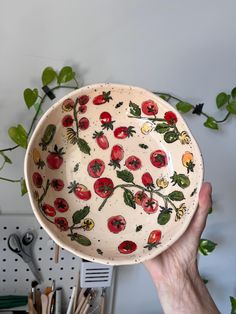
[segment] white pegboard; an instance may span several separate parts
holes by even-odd
[[[62,302],[64,311],[67,305],[74,285],[76,285],[81,262],[80,258],[63,249],[60,249],[59,258],[59,262],[55,265],[54,258],[54,243],[43,229],[38,223],[36,219],[33,215],[1,215],[0,218],[0,295],[13,294],[21,294],[26,295],[30,292],[31,286],[31,281],[35,279],[28,267],[21,258],[9,249],[7,243],[8,236],[12,233],[24,234],[26,231],[30,230],[34,231],[36,235],[36,239],[33,246],[33,253],[36,264],[42,279],[41,283],[38,287],[41,291],[41,293],[46,286],[51,286],[52,280],[55,280],[57,288],[62,286],[63,290],[63,297]],[[111,313],[113,294],[113,287],[111,286],[107,292],[107,313]],[[91,308],[90,312],[95,314],[99,312]],[[102,289],[98,289],[98,297],[100,294]],[[99,303],[99,297],[97,301]]]

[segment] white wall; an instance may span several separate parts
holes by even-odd
[[[2,0],[0,11],[0,148],[12,145],[6,135],[8,127],[19,122],[28,126],[34,110],[28,112],[23,101],[22,94],[23,88],[40,86],[39,78],[42,69],[49,65],[59,69],[64,65],[71,64],[78,70],[85,84],[105,81],[131,84],[155,90],[168,91],[195,103],[205,102],[205,110],[211,114],[220,117],[225,113],[218,113],[215,104],[215,95],[222,90],[228,91],[236,85],[235,75],[236,71],[236,21],[235,17],[236,2],[232,0],[220,1],[220,0],[144,1],[139,0],[121,1],[96,0],[46,1],[24,0],[20,1]],[[203,119],[189,115],[186,119],[201,148],[205,162],[205,178],[214,184],[214,205],[215,213],[209,217],[205,236],[217,242],[218,248],[211,256],[200,259],[200,267],[203,274],[210,279],[208,286],[222,313],[230,313],[229,295],[236,295],[236,284],[235,267],[236,263],[235,236],[235,188],[236,184],[235,165],[236,156],[235,141],[235,117],[222,126],[222,130],[217,132],[202,128]],[[142,265],[129,267],[121,267],[119,271],[114,314],[149,314],[162,312],[152,284]],[[2,213],[31,213],[28,197],[19,197],[19,186],[12,184],[0,182],[0,209]],[[6,168],[1,174],[15,179],[22,175],[23,151],[19,150],[13,156],[15,166]]]

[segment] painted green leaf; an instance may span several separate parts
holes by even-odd
[[[3,152],[0,151],[0,154],[3,158],[6,163],[12,164],[12,162],[10,158]]]
[[[224,92],[219,93],[216,97],[216,104],[218,108],[220,108],[225,105],[228,101],[229,99],[229,95],[228,95]]]
[[[165,132],[169,131],[170,127],[167,123],[160,123],[156,125],[155,131],[161,134],[165,133]]]
[[[22,178],[20,183],[21,187],[21,196],[25,195],[27,193],[27,189],[25,180],[26,179]]]
[[[171,192],[168,196],[169,199],[173,201],[181,201],[185,198],[183,193],[180,191],[176,191],[178,190]]]
[[[171,217],[171,211],[167,209],[163,209],[158,216],[157,220],[158,224],[163,225],[167,224]]]
[[[61,69],[57,78],[58,84],[65,83],[71,81],[75,76],[75,71],[74,73],[72,67],[68,66],[66,66]]]
[[[27,148],[27,134],[24,128],[20,123],[17,127],[10,127],[8,130],[8,134],[11,139],[18,145],[24,148]]]
[[[133,174],[127,170],[123,170],[121,171],[117,170],[116,173],[117,173],[117,177],[121,179],[126,182],[130,183],[133,182],[134,178]]]
[[[73,217],[72,215],[73,224],[77,224],[88,215],[90,211],[90,207],[88,206],[86,206],[82,209],[74,212]]]
[[[177,103],[176,106],[176,107],[179,112],[186,113],[190,111],[192,108],[193,110],[193,105],[190,105],[192,104],[185,102],[181,101]]]
[[[90,238],[89,240],[87,237],[86,237],[80,234],[74,233],[75,234],[71,234],[67,235],[70,236],[72,241],[76,241],[80,244],[84,246],[90,246],[91,244]]]
[[[233,101],[229,103],[226,107],[227,111],[233,114],[236,114],[236,101]]]
[[[230,296],[231,308],[231,314],[236,314],[236,298],[232,296]]]
[[[174,131],[169,131],[164,134],[164,138],[165,142],[170,143],[171,143],[175,142],[178,138],[179,137],[177,133]]]
[[[210,117],[209,116],[205,122],[204,121],[204,126],[211,129],[218,130],[218,125],[214,118]]]
[[[57,76],[57,74],[53,68],[51,67],[47,67],[43,70],[42,77],[42,81],[43,85],[47,85],[54,81],[54,80]]]
[[[148,145],[144,144],[139,144],[139,147],[145,149],[149,148],[148,147]]]
[[[38,97],[38,90],[36,88],[32,90],[33,89],[28,88],[24,90],[24,99],[26,104],[28,108],[28,109],[33,106],[36,101]]]
[[[91,148],[90,147],[87,142],[83,139],[82,138],[78,138],[77,142],[78,148],[79,146],[80,151],[86,154],[90,155]]]
[[[135,198],[133,194],[130,190],[126,189],[125,188],[123,195],[125,204],[128,206],[129,206],[135,209],[136,207]]]
[[[236,98],[236,87],[234,87],[231,92],[231,94],[232,98]]]
[[[204,239],[200,239],[200,241],[198,249],[199,253],[202,253],[200,254],[207,256],[205,255],[209,255],[212,251],[214,251],[215,248],[217,244],[211,241],[212,240]]]
[[[141,111],[140,107],[136,104],[130,101],[129,105],[130,109],[130,113],[134,116],[138,116],[137,117],[141,115]]]

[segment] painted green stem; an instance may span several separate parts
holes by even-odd
[[[108,199],[112,196],[114,191],[118,188],[123,188],[121,189],[130,188],[138,188],[142,190],[143,191],[150,193],[150,197],[152,198],[152,194],[155,194],[161,197],[165,202],[165,203],[168,202],[174,207],[175,211],[177,211],[177,209],[176,207],[171,200],[169,200],[168,196],[166,196],[159,192],[159,190],[151,190],[149,189],[134,183],[130,184],[121,184],[114,187],[112,192],[108,197],[104,199],[100,206],[99,205],[98,211],[102,211],[101,210],[105,205]]]

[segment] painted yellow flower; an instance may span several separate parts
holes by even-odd
[[[181,144],[189,144],[191,140],[190,137],[186,131],[182,131],[179,136],[179,141],[180,139]]]
[[[163,189],[167,187],[169,185],[169,181],[167,180],[163,177],[159,178],[156,180],[156,183],[158,187]]]
[[[186,212],[186,207],[185,203],[183,203],[178,207],[180,208],[177,208],[176,212],[175,221],[178,221],[179,220],[183,217]]]
[[[85,220],[83,221],[81,226],[84,230],[89,231],[93,229],[95,224],[94,225],[94,221],[90,218],[85,218],[87,219],[83,219]]]
[[[33,160],[36,165],[38,164],[41,158],[40,152],[39,152],[37,148],[34,148],[33,150],[32,157],[33,155]]]
[[[149,134],[153,129],[154,127],[153,123],[149,122],[145,122],[142,126],[141,128],[141,132],[145,135]]]
[[[71,99],[69,98],[65,100],[64,101],[62,105],[62,110],[66,112],[70,111],[72,110],[74,105],[74,101]]]

